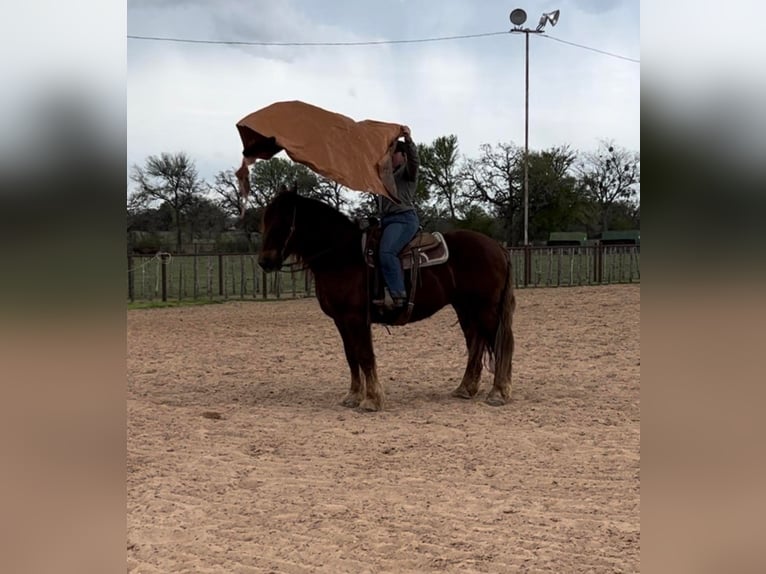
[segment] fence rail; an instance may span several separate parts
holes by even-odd
[[[551,287],[640,282],[640,246],[630,245],[594,245],[596,246],[548,247],[515,247],[510,249],[513,271],[515,287]]]
[[[305,297],[314,295],[313,278],[308,270],[283,271],[267,275],[257,264],[257,254],[245,254],[177,255],[166,253],[151,255],[128,255],[127,260],[127,296],[129,301],[209,300],[244,299],[272,299]],[[598,246],[550,247],[515,247],[510,249],[515,287],[551,287],[640,282],[640,247],[631,245]]]

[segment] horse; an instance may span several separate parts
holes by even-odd
[[[392,322],[372,312],[369,292],[370,272],[362,250],[362,230],[359,224],[324,202],[300,195],[295,188],[282,187],[265,209],[262,220],[262,242],[258,260],[261,267],[268,272],[279,270],[290,255],[311,270],[314,277],[316,296],[323,312],[333,320],[341,336],[351,376],[350,389],[341,402],[342,406],[377,412],[384,407],[384,390],[378,378],[370,324]],[[493,386],[484,400],[488,405],[501,406],[510,400],[514,340],[512,325],[515,303],[510,259],[506,250],[496,241],[480,233],[468,230],[454,230],[443,233],[449,250],[447,262],[421,269],[409,323],[426,319],[449,304],[455,309],[469,353],[461,384],[451,393],[455,398],[472,399],[477,395],[485,356],[494,364]]]

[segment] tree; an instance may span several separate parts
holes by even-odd
[[[237,178],[233,169],[220,171],[215,175],[213,184],[208,187],[212,193],[219,208],[223,210],[228,216],[238,218],[241,210],[240,207],[241,203],[239,187]],[[252,196],[247,200],[252,202]]]
[[[487,204],[495,216],[502,220],[503,228],[509,245],[515,244],[520,234],[513,230],[519,228],[515,220],[520,202],[518,197],[521,184],[519,177],[519,168],[523,169],[523,150],[517,147],[512,143],[499,143],[494,148],[489,144],[483,144],[480,148],[481,154],[478,159],[468,160],[465,165],[465,178],[470,188],[467,192],[467,198]]]
[[[640,183],[640,156],[638,152],[633,152],[617,146],[612,141],[602,140],[597,151],[583,154],[577,168],[581,185],[584,192],[594,202],[601,225],[601,232],[608,231],[610,215],[613,207],[618,201],[630,201],[637,193],[637,188]]]
[[[166,202],[155,208],[145,208],[128,206],[127,219],[127,231],[136,231],[153,232],[171,230],[173,222],[173,215]]]
[[[541,241],[547,240],[550,231],[576,231],[586,229],[588,200],[578,189],[572,170],[576,160],[576,154],[567,146],[557,146],[542,151],[530,152],[528,173],[529,179],[529,238]],[[520,165],[518,177],[523,179],[523,165]]]
[[[497,225],[498,221],[490,215],[479,205],[471,205],[465,209],[463,217],[458,220],[453,220],[456,226],[461,229],[468,229],[480,232],[491,237],[495,237],[497,233]]]
[[[421,146],[419,151],[420,159],[420,177],[435,200],[437,206],[445,210],[450,219],[455,220],[464,207],[465,196],[463,185],[466,178],[466,171],[458,164],[459,158],[459,149],[457,135],[440,136],[429,146]]]
[[[182,251],[182,228],[186,210],[193,204],[194,200],[202,195],[203,187],[203,182],[199,177],[194,162],[183,151],[175,154],[163,153],[159,156],[150,156],[146,159],[144,167],[132,166],[131,180],[137,184],[138,188],[131,198],[131,204],[134,208],[138,206],[149,207],[157,203],[169,205],[173,216],[173,224],[176,230],[177,238],[177,250]]]
[[[206,197],[194,197],[186,211],[186,219],[189,225],[189,233],[192,238],[204,235],[209,238],[213,237],[225,229],[227,224],[227,214],[216,202]]]
[[[253,165],[250,176],[252,195],[252,200],[257,207],[266,207],[283,186],[291,187],[296,182],[300,192],[310,196],[316,193],[319,183],[318,176],[305,166],[280,157],[275,157],[268,160],[256,161]]]
[[[346,195],[347,192],[344,186],[337,182],[325,177],[319,176],[316,189],[310,195],[327,203],[340,211],[345,211],[349,209],[350,203]]]

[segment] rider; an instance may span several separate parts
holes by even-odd
[[[379,257],[387,297],[373,301],[374,305],[391,306],[391,300],[394,308],[399,309],[405,306],[407,298],[402,267],[399,258],[399,253],[414,237],[420,224],[414,205],[414,198],[418,182],[419,158],[416,145],[411,138],[409,126],[402,126],[400,135],[404,137],[404,141],[397,141],[392,158],[393,173],[400,204],[395,203],[384,196],[379,196],[379,207],[382,215],[381,222],[383,230],[380,244]]]

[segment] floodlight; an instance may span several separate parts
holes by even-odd
[[[520,26],[526,22],[527,16],[526,12],[522,9],[514,9],[510,14],[510,21],[516,26]]]
[[[543,13],[539,21],[536,31],[542,31],[548,21],[554,27],[558,21],[560,12],[559,10],[556,10],[548,13]]]

